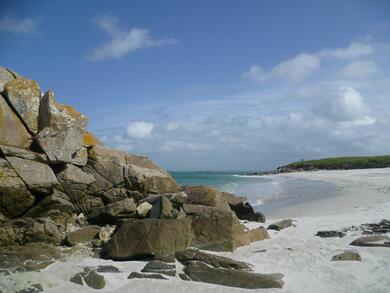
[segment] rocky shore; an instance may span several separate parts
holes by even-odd
[[[0,267],[3,276],[16,271],[42,270],[56,260],[65,260],[73,254],[92,255],[99,258],[119,260],[153,259],[142,272],[131,274],[128,278],[162,278],[165,273],[176,275],[170,263],[176,259],[185,265],[180,279],[247,288],[283,287],[282,274],[262,275],[252,271],[249,264],[237,264],[232,260],[206,254],[192,249],[205,249],[215,251],[233,251],[238,247],[269,238],[267,230],[262,226],[249,230],[240,223],[240,219],[261,222],[266,221],[262,214],[254,211],[245,199],[204,186],[179,186],[170,174],[145,157],[107,148],[87,130],[87,118],[72,107],[57,102],[53,91],[42,92],[37,82],[26,78],[8,69],[0,67]],[[87,268],[77,273],[68,281],[97,289],[104,288],[104,279],[99,273],[102,268]],[[25,292],[36,292],[44,290],[40,284],[32,284]]]
[[[42,92],[38,84],[8,69],[0,68],[0,293],[11,292],[128,292],[246,292],[251,289],[261,289],[266,292],[386,292],[390,285],[388,274],[390,238],[389,169],[305,172],[274,175],[300,180],[335,184],[331,194],[305,201],[294,201],[266,219],[262,213],[255,211],[245,198],[204,186],[179,186],[169,173],[147,158],[106,147],[87,130],[87,118],[70,106],[58,104],[52,91]]]

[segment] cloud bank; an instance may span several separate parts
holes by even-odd
[[[286,60],[282,60],[267,71],[260,65],[251,65],[241,81],[241,88],[236,92],[201,100],[197,99],[188,102],[160,106],[158,115],[153,107],[126,113],[127,117],[133,117],[128,125],[120,126],[113,129],[101,129],[96,132],[104,141],[112,146],[148,155],[167,168],[183,170],[249,170],[270,169],[294,160],[347,155],[369,155],[390,153],[390,83],[389,60],[383,56],[390,56],[390,44],[359,40],[352,42],[343,48],[325,48],[317,52],[309,53],[303,52]],[[240,73],[236,78],[240,81]]]

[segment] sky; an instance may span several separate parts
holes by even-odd
[[[38,81],[42,91],[53,89],[59,102],[72,105],[89,118],[88,129],[109,146],[147,156],[168,170],[268,170],[293,161],[334,156],[390,154],[390,0],[271,1],[171,1],[38,1],[0,0],[0,66],[8,67],[28,78]]]

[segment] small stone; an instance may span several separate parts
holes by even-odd
[[[137,278],[144,279],[154,279],[167,280],[167,278],[166,278],[160,274],[145,274],[136,272],[132,272],[128,277],[128,279],[133,279]]]
[[[74,275],[70,280],[71,282],[81,285],[83,285],[83,279],[81,273],[78,273]]]
[[[102,227],[99,233],[99,239],[105,243],[108,241],[115,230],[116,226],[114,225],[104,225],[106,226]]]
[[[268,229],[271,230],[275,230],[279,231],[286,228],[291,226],[292,224],[292,219],[286,219],[272,224],[268,226]]]
[[[352,251],[344,251],[344,252],[337,255],[333,256],[331,260],[334,261],[361,261],[361,257],[358,252]]]
[[[340,238],[344,237],[346,234],[342,232],[338,231],[330,230],[332,231],[318,231],[316,235],[314,236],[318,236],[322,238],[338,237]]]
[[[93,239],[92,242],[91,241],[93,247],[98,248],[103,246],[103,241],[100,239]]]
[[[142,218],[146,218],[147,217],[149,212],[152,208],[153,207],[150,203],[146,202],[143,202],[137,207],[136,212],[137,210],[137,215]]]
[[[84,280],[86,284],[90,287],[94,289],[101,289],[105,287],[106,283],[104,277],[96,272],[95,270],[92,270],[90,271],[84,275]]]

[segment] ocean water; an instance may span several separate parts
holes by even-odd
[[[252,205],[255,206],[261,205],[266,198],[269,198],[280,192],[280,180],[272,176],[249,176],[239,172],[171,172],[172,175],[180,185],[205,185],[213,187],[221,191],[229,192],[239,196],[245,196]]]

